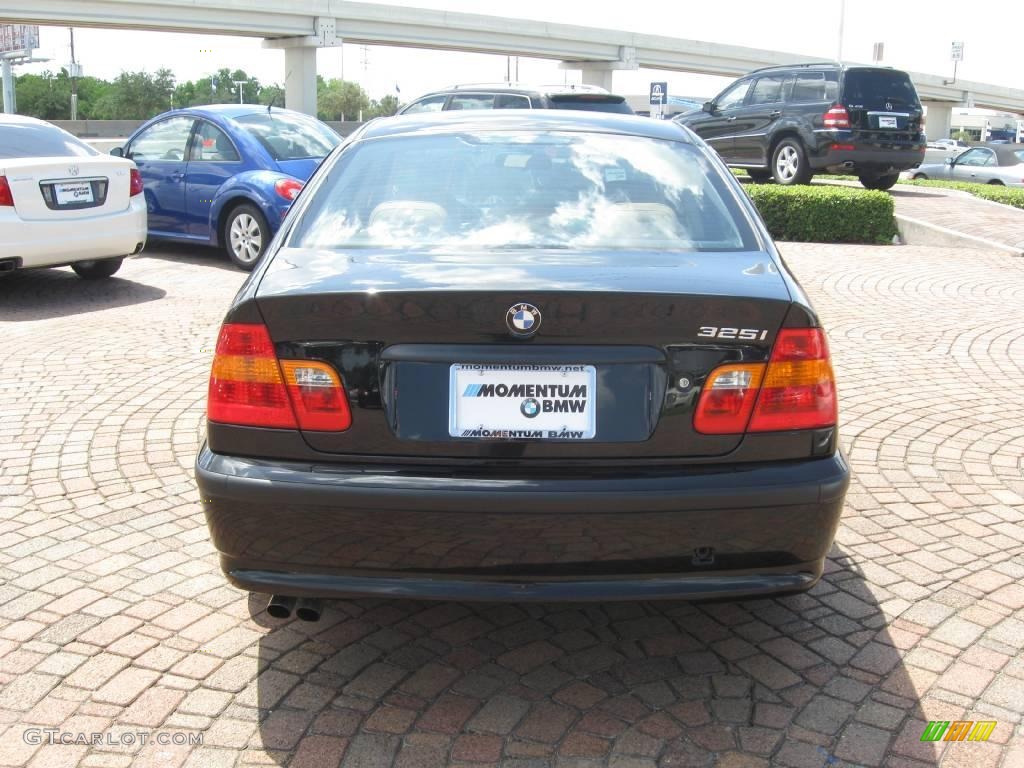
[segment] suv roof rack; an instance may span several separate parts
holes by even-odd
[[[459,83],[440,90],[445,91],[500,89],[510,89],[536,91],[543,93],[553,92],[560,93],[580,92],[585,93],[609,93],[606,89],[597,86],[582,84],[546,84],[540,85],[517,82],[483,82],[481,83]]]
[[[809,62],[803,63],[774,65],[751,70],[748,74],[770,70],[781,69],[806,68],[810,67],[831,66],[842,66],[841,62],[833,60],[831,61]]]

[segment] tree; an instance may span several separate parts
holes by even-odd
[[[19,113],[47,120],[70,119],[70,83],[65,70],[58,74],[48,71],[40,75],[25,74],[16,78],[16,98]]]
[[[168,109],[175,90],[175,78],[171,71],[164,68],[151,75],[145,71],[133,72],[122,72],[111,84],[110,88],[96,104],[94,117],[102,119],[148,119]]]
[[[47,71],[40,75],[25,74],[16,78],[16,86],[18,111],[22,114],[48,120],[65,120],[70,118],[71,80],[66,69],[56,73]],[[78,114],[81,119],[97,118],[96,104],[109,93],[112,84],[98,78],[90,77],[78,78]]]
[[[397,111],[400,105],[398,98],[393,95],[386,95],[378,101],[374,99],[371,103],[368,117],[381,117],[394,115]]]
[[[265,105],[272,105],[278,107],[285,107],[285,93],[284,88],[277,84],[270,84],[262,87],[259,94],[259,103]]]
[[[237,81],[243,81],[243,98],[245,103],[260,103],[260,85],[258,79],[248,76],[244,70],[237,69],[232,71],[227,68],[222,68],[215,73],[194,82],[188,81],[179,85],[174,92],[174,106],[183,107],[223,103],[237,103],[239,99]]]
[[[336,79],[325,81],[318,75],[318,117],[322,120],[336,121],[345,120],[357,120],[362,113],[364,118],[370,107],[370,101],[368,95],[357,83]]]

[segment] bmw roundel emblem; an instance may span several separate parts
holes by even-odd
[[[522,337],[532,335],[538,330],[541,323],[541,313],[536,307],[528,303],[518,303],[509,308],[506,315],[506,323],[509,330],[513,335]]]
[[[528,418],[533,418],[537,416],[540,411],[540,406],[537,400],[533,398],[528,398],[522,402],[520,409],[522,414]]]

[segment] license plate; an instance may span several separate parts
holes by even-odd
[[[596,434],[596,367],[589,365],[503,365],[453,364],[450,369],[449,416],[449,435],[457,438],[504,440],[591,440]]]
[[[897,118],[895,117],[880,116],[878,119],[879,123],[879,128],[887,128],[896,129],[898,126]]]
[[[74,182],[72,183],[57,183],[53,185],[57,205],[70,205],[94,202],[92,187],[91,182]]]

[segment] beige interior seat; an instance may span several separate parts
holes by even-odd
[[[623,234],[636,235],[644,233],[653,238],[666,237],[681,237],[682,233],[677,215],[668,205],[661,203],[618,203],[601,212],[611,219],[603,224],[605,231],[618,232]]]
[[[442,227],[446,221],[447,213],[440,205],[431,202],[410,200],[393,200],[378,204],[370,214],[368,225],[371,228],[385,228],[403,230],[414,229],[418,230]]]

